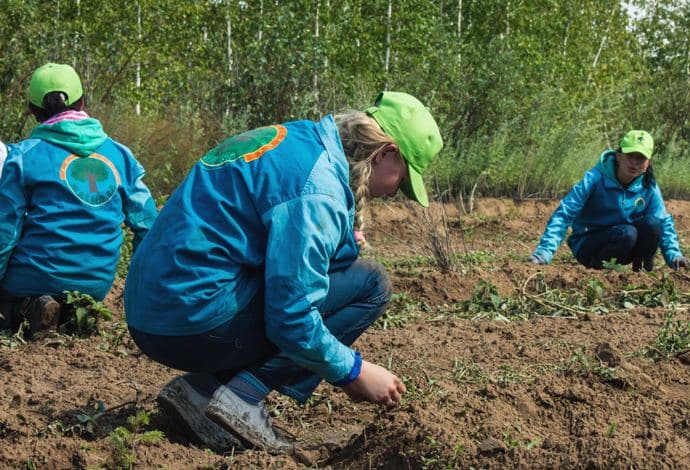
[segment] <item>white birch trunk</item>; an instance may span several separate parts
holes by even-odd
[[[260,0],[259,9],[259,18],[261,18],[261,21],[259,25],[259,28],[257,36],[257,40],[260,44],[261,43],[263,34],[263,0]]]
[[[457,36],[461,38],[462,32],[462,0],[458,0],[458,7],[457,28]]]
[[[317,0],[316,4],[316,8],[314,30],[314,54],[313,77],[313,89],[317,97],[318,95],[318,63],[319,59],[318,54],[318,48],[320,29],[319,19],[320,9],[320,1]]]
[[[139,46],[141,46],[142,36],[141,6],[139,1],[137,1],[137,35]],[[141,57],[138,52],[137,57],[135,84],[138,93],[141,87]],[[138,100],[135,106],[135,112],[138,117],[141,113],[141,104],[139,100]]]
[[[226,28],[227,42],[227,55],[228,73],[231,73],[233,70],[233,61],[232,38],[232,27],[230,13],[230,0],[227,0]]]

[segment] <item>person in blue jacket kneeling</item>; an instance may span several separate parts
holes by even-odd
[[[660,190],[655,180],[650,162],[653,151],[654,143],[651,135],[644,130],[632,130],[623,137],[617,150],[606,150],[600,157],[598,164],[586,173],[582,180],[566,195],[550,219],[538,246],[527,261],[537,264],[548,264],[564,237],[568,227],[572,227],[572,232],[567,241],[577,261],[588,268],[601,269],[604,261],[615,260],[619,265],[631,264],[634,271],[653,269],[655,252],[660,247],[667,265],[674,269],[689,268],[690,262],[681,254],[672,216],[666,210]]]
[[[113,283],[123,238],[121,225],[123,221],[133,230],[135,247],[147,232],[157,214],[155,203],[143,181],[144,170],[127,148],[108,137],[98,120],[90,117],[84,111],[84,100],[81,80],[70,65],[49,63],[35,70],[29,85],[29,108],[39,123],[26,140],[10,145],[0,181],[0,330],[17,329],[24,320],[28,320],[31,334],[54,328],[59,321],[60,303],[66,291],[76,290],[100,300],[104,298]]]
[[[358,259],[359,250],[354,232],[355,222],[359,228],[366,199],[394,195],[400,187],[407,196],[426,206],[428,201],[421,174],[443,146],[438,126],[429,112],[417,99],[405,93],[383,92],[367,111],[325,117],[320,122],[298,121],[255,129],[228,139],[202,157],[168,201],[132,262],[125,288],[125,307],[129,329],[136,344],[152,359],[173,368],[190,372],[171,381],[161,391],[157,400],[173,419],[204,445],[216,451],[255,446],[274,452],[291,452],[294,446],[274,429],[263,398],[273,389],[304,404],[322,379],[340,388],[351,398],[393,407],[406,389],[400,379],[388,370],[365,360],[349,346],[383,313],[391,297],[391,283],[383,267],[370,259]]]

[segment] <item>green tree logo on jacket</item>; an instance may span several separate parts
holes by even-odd
[[[63,161],[60,171],[60,178],[65,181],[72,193],[85,204],[96,207],[105,204],[112,198],[121,182],[120,177],[113,163],[104,156],[97,154],[93,154],[87,157],[79,157],[75,155],[70,155]]]
[[[231,137],[213,149],[201,158],[201,162],[205,165],[211,167],[221,166],[227,163],[234,162],[242,158],[248,163],[257,159],[267,152],[277,147],[283,140],[287,134],[287,130],[282,124],[259,128]]]

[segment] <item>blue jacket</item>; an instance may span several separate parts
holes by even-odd
[[[660,190],[655,182],[648,189],[643,186],[643,175],[637,178],[625,189],[615,177],[615,151],[609,150],[602,154],[597,165],[586,173],[581,181],[567,194],[549,220],[540,242],[533,254],[548,263],[565,236],[567,228],[573,227],[568,243],[576,257],[582,245],[584,234],[620,224],[629,224],[645,219],[662,230],[660,247],[666,262],[670,266],[675,258],[682,256],[679,246],[672,216],[666,211]]]
[[[355,353],[335,338],[324,325],[319,309],[329,289],[329,271],[345,268],[356,260],[359,250],[353,235],[354,198],[349,186],[349,168],[333,118],[329,116],[319,122],[301,121],[256,129],[228,139],[202,158],[167,202],[131,264],[125,288],[125,306],[128,324],[138,330],[150,334],[176,336],[201,334],[227,322],[264,288],[265,311],[256,314],[265,316],[266,337],[296,363],[313,371],[330,382],[341,382],[355,367]]]
[[[100,300],[108,293],[114,279],[123,238],[121,227],[123,221],[134,231],[136,245],[146,233],[156,216],[156,206],[147,187],[143,183],[144,170],[127,148],[107,137],[98,121],[88,118],[78,121],[63,121],[50,125],[38,125],[29,139],[12,145],[0,177],[0,289],[6,293],[17,296],[53,295],[62,296],[64,290],[78,290]]]

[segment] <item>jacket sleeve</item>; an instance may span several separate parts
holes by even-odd
[[[663,198],[659,188],[655,183],[649,206],[647,210],[646,218],[650,219],[651,225],[661,228],[660,243],[661,251],[668,266],[673,267],[672,264],[675,259],[682,256],[679,244],[677,233],[675,229],[674,222],[672,215],[667,212]]]
[[[548,264],[552,259],[556,250],[562,242],[568,228],[580,213],[589,199],[599,175],[598,170],[590,170],[585,175],[581,181],[577,183],[565,197],[561,201],[558,207],[549,220],[539,243],[533,254]]]
[[[21,236],[27,205],[27,197],[24,190],[22,159],[18,150],[12,150],[5,162],[0,180],[0,278],[4,277],[12,252],[17,245]]]
[[[137,247],[152,225],[157,215],[157,211],[155,202],[148,188],[143,181],[145,171],[143,167],[132,155],[128,153],[129,160],[127,163],[126,174],[126,182],[123,188],[123,207],[125,219],[125,224],[133,231],[133,250],[135,251]]]
[[[310,194],[279,204],[265,213],[263,219],[268,231],[265,279],[265,316],[267,337],[285,354],[296,363],[312,371],[331,383],[346,381],[356,365],[355,352],[339,341],[324,325],[319,309],[327,294],[329,286],[328,272],[330,259],[336,251],[343,237],[351,228],[348,222],[348,213],[343,204],[330,196],[318,194]]]

